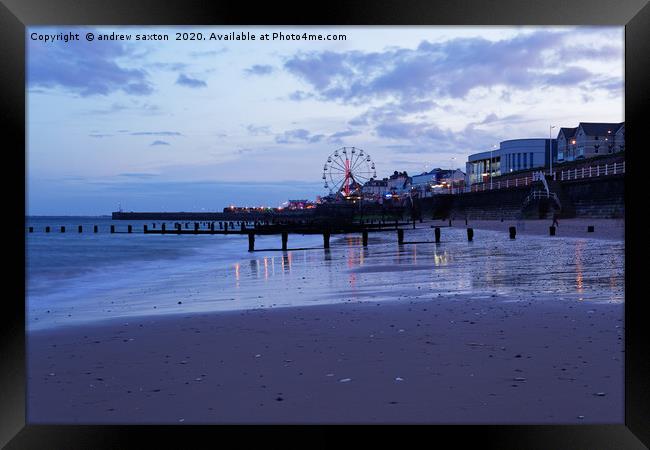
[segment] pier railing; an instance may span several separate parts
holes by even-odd
[[[618,163],[593,165],[586,167],[557,171],[552,171],[553,180],[566,181],[589,178],[625,174],[625,161]],[[480,192],[498,189],[515,188],[529,186],[534,182],[533,175],[529,176],[510,179],[479,183],[466,187],[464,192]],[[454,193],[459,193],[455,190]]]

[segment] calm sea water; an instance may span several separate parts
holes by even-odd
[[[113,221],[108,217],[29,217],[26,225],[34,227],[34,233],[26,233],[26,308],[28,329],[36,329],[70,325],[109,318],[185,312],[202,312],[354,301],[443,298],[470,296],[488,301],[514,301],[544,299],[575,301],[623,301],[624,273],[624,243],[620,241],[518,235],[515,241],[500,232],[475,230],[474,242],[468,243],[463,229],[443,229],[442,244],[408,244],[398,248],[394,232],[371,234],[369,247],[364,249],[358,236],[333,236],[331,250],[327,253],[321,248],[306,250],[248,252],[247,236],[233,235],[143,235],[143,221]],[[289,248],[322,247],[321,236],[289,235]],[[257,236],[256,249],[276,249],[280,247],[280,236]],[[429,227],[416,230],[406,230],[406,241],[434,240]],[[134,234],[109,234],[110,226],[115,225],[117,231],[126,231],[129,224],[133,226]],[[99,225],[99,233],[91,232],[94,225]],[[45,226],[53,227],[51,233],[44,233]],[[66,227],[65,234],[58,231],[62,225]],[[76,232],[79,225],[83,227],[83,233]]]

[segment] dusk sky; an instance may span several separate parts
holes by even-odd
[[[464,167],[467,155],[488,149],[506,139],[549,136],[549,125],[572,127],[581,122],[619,122],[624,120],[624,28],[616,27],[417,27],[233,27],[73,27],[61,28],[29,27],[27,34],[27,205],[29,215],[110,214],[120,204],[125,211],[219,211],[228,204],[276,206],[289,198],[310,198],[327,194],[320,179],[326,157],[340,146],[356,146],[373,156],[379,179],[401,169],[413,175],[435,167]],[[175,41],[176,31],[224,34],[228,32],[346,34],[346,41]],[[170,41],[87,42],[84,35],[114,32],[132,34],[167,33]],[[80,33],[81,41],[48,43],[29,39],[32,34]]]

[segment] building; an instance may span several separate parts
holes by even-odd
[[[315,208],[315,203],[309,200],[303,199],[296,200],[290,200],[283,202],[278,209],[298,210]]]
[[[500,159],[499,148],[491,151],[487,151],[470,155],[466,163],[465,182],[467,186],[474,184],[488,181],[490,176],[495,177],[500,175]]]
[[[502,141],[498,148],[470,155],[466,164],[465,185],[487,182],[495,177],[517,171],[548,167],[551,154],[556,157],[558,150],[556,139],[540,138],[526,138]]]
[[[369,198],[380,197],[388,193],[388,178],[384,178],[383,180],[372,179],[366,182],[361,189],[362,193],[365,198]]]
[[[463,187],[465,179],[465,173],[458,169],[446,169],[436,168],[432,170],[412,177],[411,189],[416,192],[422,197],[430,196],[437,193],[448,193],[450,189]]]
[[[519,139],[507,140],[500,143],[499,153],[501,158],[501,174],[505,174],[522,170],[528,170],[549,167],[549,159],[552,154],[555,161],[557,157],[558,149],[557,139],[539,138],[528,138],[524,139]]]
[[[395,171],[387,180],[387,188],[388,192],[399,195],[406,192],[410,191],[411,180],[406,171],[402,172]]]
[[[624,122],[616,123],[595,123],[581,122],[577,128],[561,128],[558,137],[558,162],[570,161],[623,151],[625,148],[625,126]]]
[[[574,148],[576,143],[575,136],[576,132],[578,128],[564,128],[560,128],[557,138],[557,144],[558,148],[556,161],[560,162],[564,161],[568,156],[570,148]]]

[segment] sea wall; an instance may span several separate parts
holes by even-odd
[[[464,219],[485,220],[518,219],[526,216],[522,214],[522,206],[526,197],[531,191],[531,186],[517,188],[501,189],[492,191],[476,192],[453,195],[439,195],[419,200],[423,216],[436,219]],[[566,181],[552,183],[551,189],[557,193],[562,203],[563,210],[560,217],[620,218],[624,218],[624,174],[612,176]],[[540,190],[540,185],[535,187]]]

